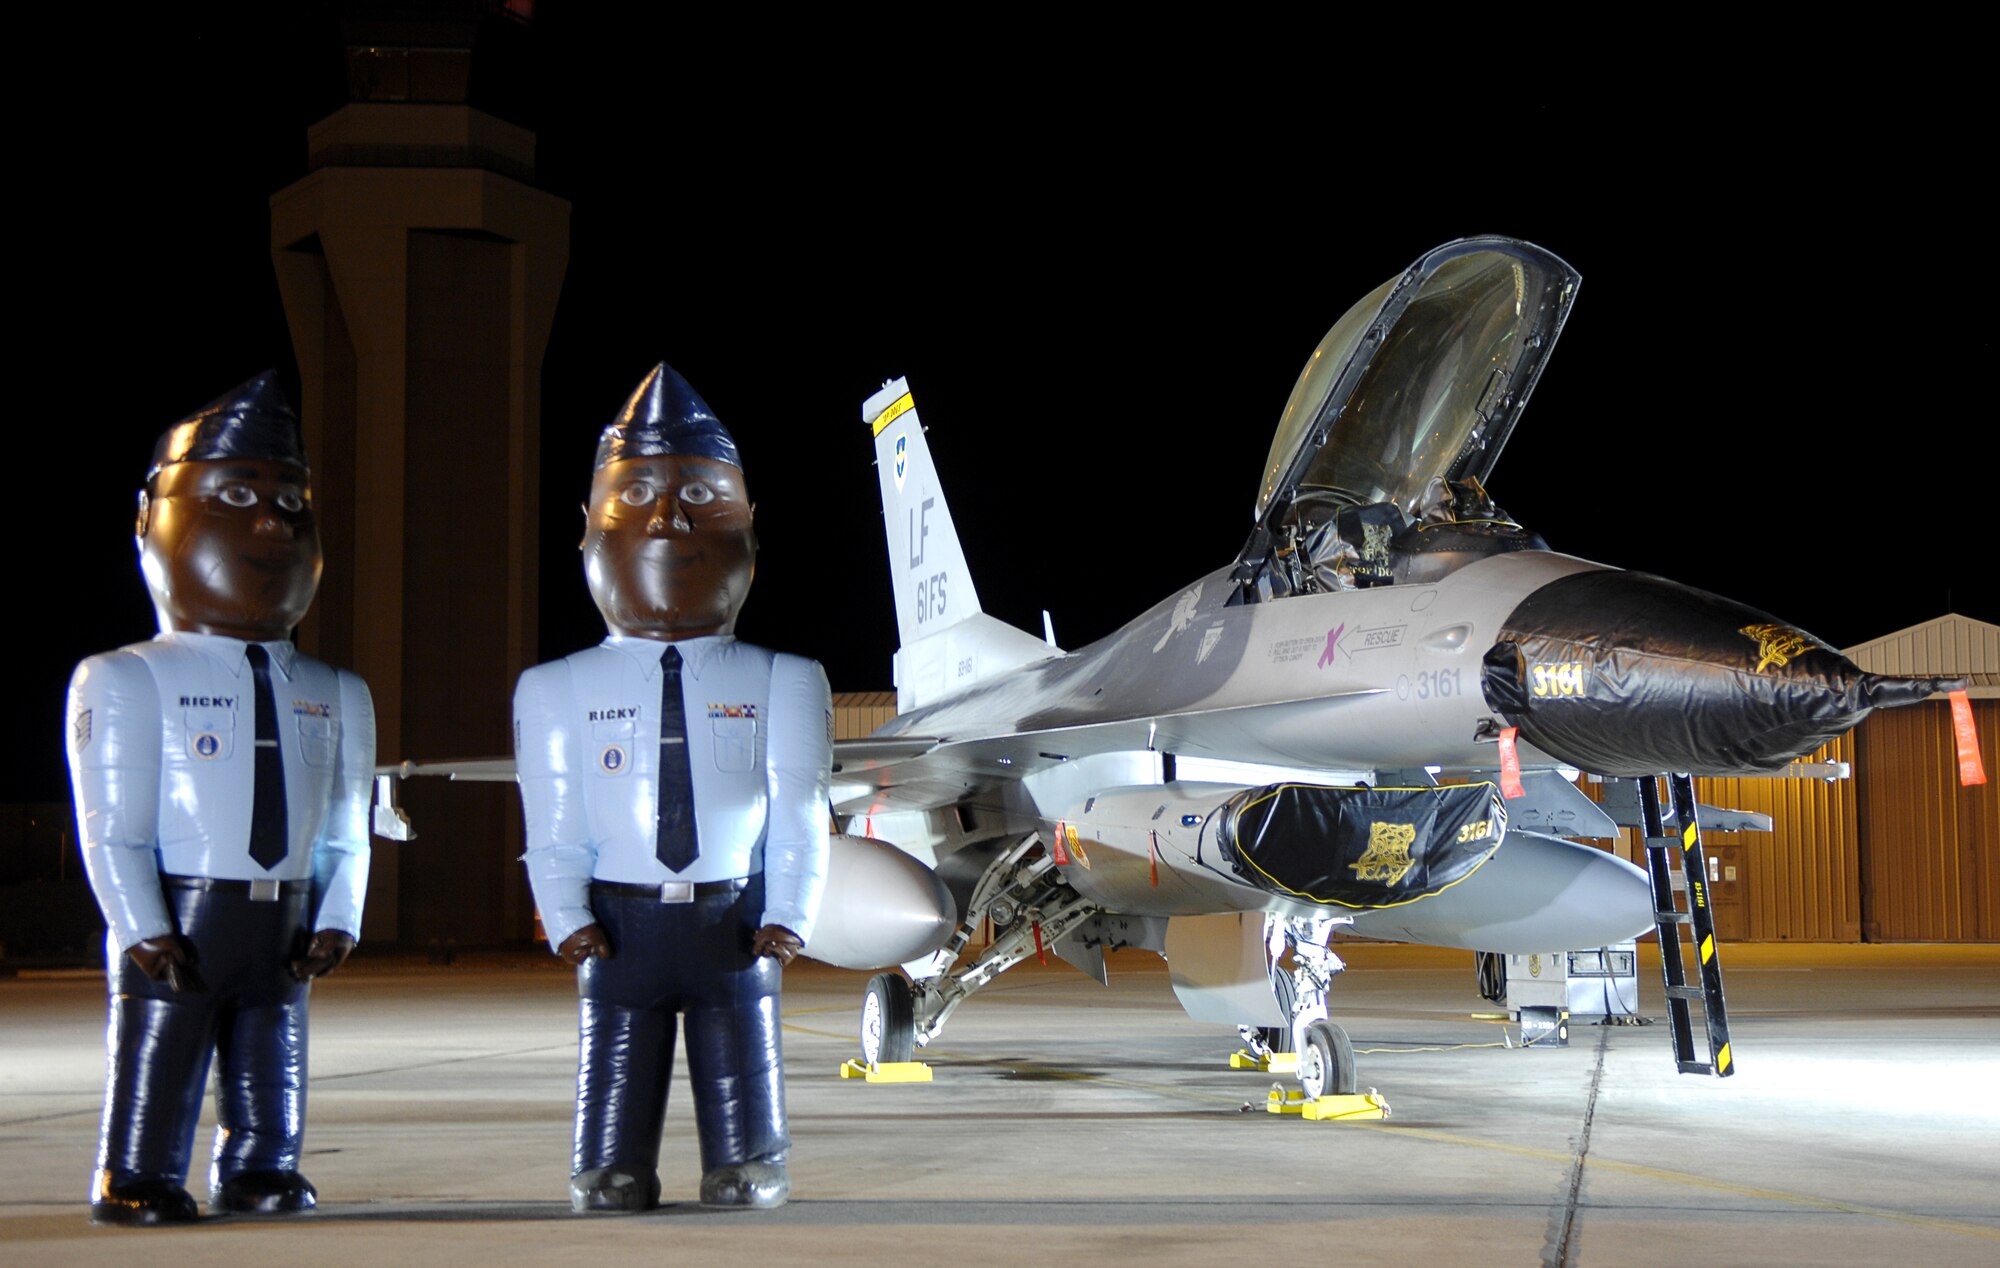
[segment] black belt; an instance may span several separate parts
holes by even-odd
[[[753,877],[741,877],[727,880],[693,883],[681,881],[671,881],[656,885],[648,885],[592,880],[591,887],[593,892],[619,897],[651,900],[662,903],[688,903],[700,898],[739,893],[746,889]]]
[[[309,879],[280,881],[276,880],[246,880],[160,874],[163,889],[219,894],[248,898],[252,901],[274,902],[283,897],[310,894],[312,883]]]

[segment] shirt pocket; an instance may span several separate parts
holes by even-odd
[[[333,766],[336,762],[338,745],[338,725],[331,717],[302,715],[296,718],[300,752],[306,765],[317,768]]]
[[[632,719],[593,722],[591,728],[594,772],[599,776],[618,777],[625,775],[631,768],[635,751],[636,725]]]
[[[197,762],[225,760],[232,754],[235,725],[235,713],[227,711],[188,710],[184,714],[185,750],[188,758]]]
[[[753,718],[712,718],[712,745],[713,759],[718,772],[741,773],[752,771],[756,765],[757,720]]]

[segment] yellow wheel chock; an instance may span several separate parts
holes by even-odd
[[[1258,1056],[1247,1050],[1240,1049],[1230,1055],[1229,1063],[1230,1069],[1249,1069],[1261,1072],[1296,1073],[1298,1053],[1275,1053],[1268,1056]]]
[[[1267,1097],[1266,1111],[1273,1114],[1296,1114],[1308,1121],[1348,1121],[1386,1119],[1391,1113],[1388,1102],[1374,1088],[1366,1093],[1329,1095],[1316,1098],[1307,1097],[1302,1091],[1290,1090],[1274,1085]]]
[[[842,1079],[862,1079],[869,1083],[927,1083],[933,1081],[933,1070],[927,1063],[914,1061],[871,1064],[856,1060],[848,1060],[841,1065],[838,1076]]]

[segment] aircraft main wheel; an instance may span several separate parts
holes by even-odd
[[[915,1040],[913,997],[909,983],[897,973],[882,973],[869,979],[864,997],[860,1031],[862,1058],[865,1063],[876,1065],[914,1060]]]
[[[1306,1031],[1298,1062],[1297,1077],[1302,1089],[1308,1097],[1316,1098],[1329,1095],[1351,1094],[1357,1091],[1357,1078],[1353,1048],[1344,1029],[1329,1021],[1321,1020],[1311,1024]]]

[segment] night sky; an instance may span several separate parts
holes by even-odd
[[[737,433],[764,548],[740,635],[824,661],[836,690],[888,689],[895,632],[863,400],[889,376],[910,377],[985,609],[1036,633],[1046,607],[1064,647],[1082,646],[1236,553],[1247,534],[1266,449],[1295,376],[1328,326],[1358,297],[1443,241],[1488,232],[1527,238],[1565,257],[1585,278],[1568,326],[1489,486],[1498,503],[1560,550],[1720,591],[1846,646],[1952,611],[2000,621],[1990,507],[1992,322],[1972,306],[1988,290],[1977,170],[1932,155],[1990,153],[1970,104],[1858,99],[1833,82],[1735,88],[1728,68],[1614,96],[1500,83],[1507,66],[1425,71],[1363,91],[1287,50],[1190,34],[1142,58],[1079,40],[1002,42],[975,73],[886,42],[868,55],[812,51],[816,32],[789,27],[781,40],[621,22],[544,3],[536,29],[494,41],[474,98],[539,131],[539,183],[573,203],[570,265],[545,367],[541,656],[554,657],[602,637],[575,552],[595,435],[655,360],[670,360]],[[46,33],[51,72],[86,85],[17,115],[15,340],[16,454],[47,444],[52,461],[17,465],[8,525],[24,602],[56,614],[31,626],[0,800],[62,799],[61,694],[75,660],[154,631],[130,539],[133,498],[160,429],[266,365],[297,375],[268,252],[268,196],[304,174],[306,126],[341,103],[340,34],[330,13],[311,10],[247,31],[177,15],[150,31]]]

